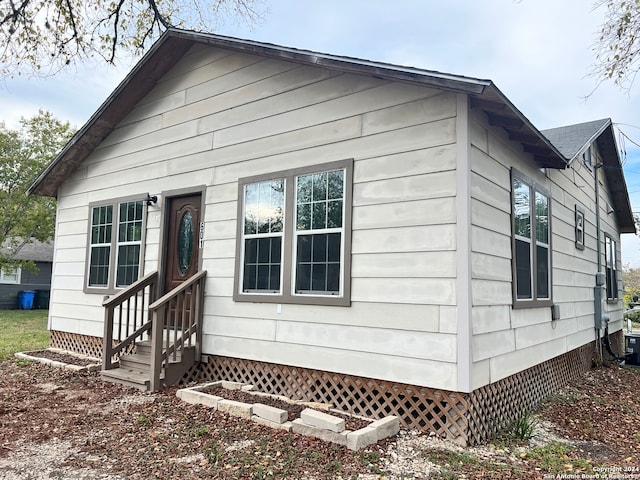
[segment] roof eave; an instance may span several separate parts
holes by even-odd
[[[350,73],[368,75],[393,81],[401,81],[466,94],[486,104],[481,107],[487,113],[494,125],[504,128],[512,139],[523,144],[525,150],[529,149],[538,165],[545,168],[566,168],[567,160],[528,120],[491,81],[370,61],[319,53],[211,34],[175,29],[170,29],[165,32],[105,101],[28,189],[28,193],[55,197],[61,184],[115,128],[120,122],[167,71],[175,65],[193,44],[198,43],[338,70]]]
[[[145,87],[152,87],[163,74],[173,67],[191,45],[188,41],[178,38],[166,32],[150,49],[135,66],[89,119],[64,146],[62,150],[32,184],[27,191],[28,194],[56,197],[60,183],[55,179],[66,178],[83,162],[93,149],[110,134],[121,120],[127,115],[149,90]],[[158,54],[162,48],[163,54]],[[129,88],[133,85],[137,88]]]
[[[471,107],[481,110],[485,113],[491,125],[503,128],[507,133],[510,139],[521,144],[525,152],[532,154],[537,165],[542,168],[565,169],[570,161],[548,140],[504,94],[492,82],[481,96],[472,96]]]
[[[613,125],[610,120],[595,140],[601,152],[607,181],[620,233],[636,233],[636,226],[630,202],[622,165],[618,152],[619,152],[613,129]]]

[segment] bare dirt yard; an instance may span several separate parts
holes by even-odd
[[[640,478],[640,371],[611,366],[595,369],[545,402],[535,415],[523,418],[516,427],[486,446],[462,448],[444,440],[412,431],[404,431],[397,437],[360,452],[306,437],[274,430],[200,406],[186,405],[175,396],[176,388],[150,394],[103,382],[97,373],[76,373],[22,360],[9,358],[0,363],[0,479],[147,479],[151,478],[210,479],[323,479],[346,478],[362,479],[491,478]],[[517,431],[534,435],[529,439],[519,440]]]

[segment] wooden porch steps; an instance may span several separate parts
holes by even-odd
[[[122,384],[145,391],[150,390],[151,376],[151,346],[149,341],[136,342],[136,353],[124,355],[120,357],[118,368],[107,370],[102,370],[101,375],[102,379],[109,382]],[[195,347],[186,347],[182,355],[178,353],[175,359],[170,354],[169,363],[160,371],[160,377],[161,383],[165,386],[174,385],[195,362]]]

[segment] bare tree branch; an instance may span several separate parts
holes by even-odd
[[[119,56],[139,55],[168,28],[174,27],[213,32],[227,18],[240,19],[249,23],[257,23],[261,18],[262,0],[67,0],[0,0],[0,75],[9,76],[20,74],[44,76],[54,73],[75,63],[98,57],[111,64],[115,63]]]

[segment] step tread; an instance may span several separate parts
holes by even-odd
[[[101,371],[101,376],[104,377],[125,380],[132,383],[136,383],[141,385],[145,385],[150,381],[150,377],[148,372],[141,372],[143,371],[127,368],[121,368],[114,369]]]

